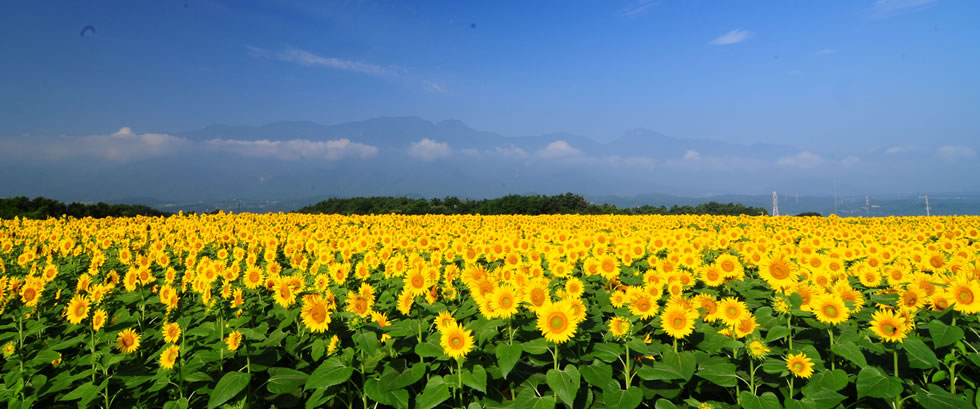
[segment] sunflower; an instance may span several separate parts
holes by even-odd
[[[428,290],[428,283],[424,273],[419,269],[412,269],[405,278],[405,285],[404,289],[415,296],[423,295]]]
[[[770,349],[761,341],[757,339],[749,342],[747,346],[750,356],[754,359],[761,360],[765,359],[765,358],[770,351]]]
[[[746,318],[739,321],[738,324],[733,327],[734,333],[735,338],[743,338],[752,334],[759,325],[756,320],[755,316],[750,314],[746,314]]]
[[[352,291],[348,291],[347,297],[346,308],[345,306],[346,311],[352,312],[363,318],[368,316],[372,310],[373,305],[373,301],[366,297]]]
[[[794,264],[783,255],[778,253],[768,257],[762,261],[759,267],[759,276],[768,283],[772,288],[784,288],[792,285],[796,283],[798,278],[794,268]]]
[[[92,326],[94,331],[99,331],[104,325],[107,319],[107,315],[106,311],[102,309],[98,309],[93,313],[92,320]]]
[[[576,277],[570,277],[565,283],[564,287],[567,294],[572,297],[576,298],[580,298],[583,294],[585,289],[582,281]]]
[[[163,338],[166,343],[177,343],[180,337],[181,333],[181,328],[179,324],[175,322],[165,324],[163,328]]]
[[[726,326],[733,327],[739,324],[739,322],[749,314],[745,303],[734,297],[728,297],[719,301],[716,317],[721,320]]]
[[[72,324],[79,324],[82,320],[88,316],[89,310],[89,303],[87,299],[80,295],[75,295],[70,301],[66,307],[65,314],[67,321]]]
[[[21,287],[20,292],[21,300],[24,306],[29,307],[37,306],[43,289],[43,282],[34,277],[28,277]]]
[[[295,303],[297,295],[287,278],[283,278],[278,280],[277,280],[274,286],[274,298],[277,304],[288,309],[291,305]]]
[[[438,314],[434,321],[436,328],[439,332],[444,332],[448,328],[456,324],[456,321],[448,311],[444,310]]]
[[[406,316],[410,314],[411,309],[414,304],[415,296],[411,292],[403,290],[398,296],[397,309],[400,313]]]
[[[723,271],[717,264],[713,264],[702,267],[698,270],[698,275],[701,281],[706,285],[712,287],[716,287],[722,285],[725,281],[725,276]]]
[[[964,277],[953,282],[947,291],[948,296],[953,302],[953,308],[957,311],[967,314],[975,314],[980,312],[980,300],[977,299],[980,297],[980,285],[975,281],[969,281]]]
[[[839,324],[847,320],[849,315],[849,311],[844,302],[839,298],[832,294],[827,294],[819,297],[815,297],[811,304],[812,311],[820,322],[833,325]]]
[[[333,335],[330,340],[330,342],[328,346],[327,355],[329,356],[333,354],[337,349],[339,344],[339,338],[337,335]]]
[[[264,280],[263,274],[262,270],[255,266],[250,266],[246,271],[244,277],[244,283],[246,288],[252,290],[256,289],[261,285]]]
[[[619,337],[623,336],[627,334],[630,328],[630,323],[628,319],[621,317],[616,316],[612,318],[609,324],[609,329],[613,336]]]
[[[908,287],[900,293],[899,305],[904,309],[907,309],[914,312],[924,307],[927,302],[927,299],[921,291],[915,287]]]
[[[576,331],[578,322],[574,322],[570,305],[565,301],[561,301],[556,303],[550,303],[538,309],[537,314],[537,326],[546,340],[558,344],[566,342],[573,336]]]
[[[638,316],[643,319],[645,319],[655,316],[659,309],[659,306],[653,301],[652,301],[650,296],[643,292],[637,292],[631,297],[629,309],[631,313]]]
[[[885,341],[894,342],[902,342],[907,335],[907,329],[905,320],[902,316],[895,314],[892,310],[886,309],[881,309],[872,314],[872,320],[870,323],[870,328],[873,333]]]
[[[5,357],[8,357],[12,355],[16,350],[15,344],[11,341],[4,345],[3,349],[2,350]]]
[[[683,338],[693,332],[694,325],[699,315],[695,310],[688,309],[680,305],[674,304],[666,307],[660,316],[662,327],[667,334],[674,338]]]
[[[503,318],[509,318],[518,312],[518,307],[519,303],[517,295],[512,287],[508,285],[501,285],[492,292],[488,298],[489,307],[496,317]]]
[[[161,368],[166,370],[172,369],[179,355],[179,347],[176,345],[169,345],[161,354],[159,363]]]
[[[471,330],[465,329],[459,324],[455,324],[450,326],[441,332],[441,345],[444,351],[450,358],[461,359],[473,349],[474,341]]]
[[[785,359],[787,369],[792,372],[794,376],[802,378],[809,378],[813,373],[813,369],[814,365],[811,358],[807,357],[804,353],[802,353],[788,355]]]
[[[724,277],[737,279],[744,276],[744,269],[737,257],[731,254],[726,253],[717,257],[714,261],[714,265],[720,269]]]
[[[141,336],[135,332],[131,327],[127,329],[119,332],[116,339],[116,347],[122,352],[126,354],[130,354],[134,352],[139,348]]]
[[[533,312],[544,306],[550,302],[550,297],[547,288],[539,283],[534,283],[527,292],[526,299],[531,305],[530,308]]]
[[[313,333],[319,333],[327,330],[331,321],[329,306],[326,300],[319,295],[314,295],[304,300],[302,310],[302,319],[305,326]]]
[[[236,351],[239,347],[242,340],[242,333],[237,330],[230,333],[224,340],[227,347],[229,351]]]

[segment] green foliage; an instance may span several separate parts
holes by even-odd
[[[101,202],[91,205],[83,204],[76,202],[66,205],[59,201],[42,197],[31,199],[21,196],[20,197],[4,198],[0,199],[0,219],[12,219],[16,217],[35,219],[58,218],[64,216],[79,218],[91,217],[96,218],[114,217],[157,216],[168,216],[172,214],[142,205],[115,204],[111,205]]]
[[[720,203],[714,201],[693,206],[675,206],[670,207],[646,205],[621,209],[609,204],[591,204],[583,196],[570,193],[550,196],[542,195],[509,195],[493,199],[469,200],[452,197],[427,199],[415,199],[404,197],[371,197],[333,198],[299,209],[298,213],[358,215],[379,214],[404,214],[408,215],[437,214],[451,215],[458,214],[506,215],[585,214],[658,215],[681,215],[685,214],[708,215],[763,215],[768,214],[765,209],[733,203]]]

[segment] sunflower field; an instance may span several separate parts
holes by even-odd
[[[218,214],[210,215],[92,219],[0,220],[0,398],[11,408],[45,407],[250,408],[326,407],[427,409],[440,407],[493,408],[744,408],[749,409],[908,408],[945,409],[978,407],[980,374],[980,217],[851,218],[715,216],[367,216]]]

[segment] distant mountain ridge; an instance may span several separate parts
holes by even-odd
[[[681,160],[691,150],[702,156],[738,156],[754,158],[769,158],[798,153],[797,149],[787,145],[760,144],[744,145],[704,139],[683,139],[666,136],[658,132],[642,129],[634,129],[607,143],[602,143],[588,137],[571,133],[549,133],[532,136],[504,136],[494,132],[475,130],[460,120],[430,121],[411,116],[405,117],[384,117],[327,125],[309,121],[284,121],[255,126],[212,125],[200,129],[174,133],[192,140],[228,139],[252,141],[264,140],[279,141],[298,139],[317,141],[346,139],[359,143],[375,146],[382,150],[404,150],[412,144],[427,139],[446,144],[453,150],[466,150],[489,151],[497,149],[518,148],[528,154],[545,150],[552,142],[563,141],[573,149],[594,155],[627,157],[640,156],[664,160]]]

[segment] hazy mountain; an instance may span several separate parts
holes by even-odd
[[[460,121],[433,122],[414,117],[387,117],[329,125],[307,122],[279,122],[256,126],[214,125],[200,129],[167,133],[138,133],[124,127],[114,134],[43,138],[0,147],[0,196],[44,196],[68,202],[127,202],[126,198],[144,198],[141,203],[173,210],[176,203],[191,204],[197,208],[236,208],[243,202],[250,209],[290,210],[312,203],[314,198],[386,195],[394,196],[491,198],[513,193],[557,194],[574,191],[598,203],[608,202],[621,206],[648,204],[694,204],[709,200],[742,202],[748,205],[771,207],[771,192],[792,193],[793,203],[786,202],[786,213],[833,211],[833,195],[860,197],[868,193],[882,200],[877,210],[911,215],[916,205],[884,202],[883,193],[913,197],[923,193],[980,191],[970,176],[980,170],[973,161],[918,156],[918,162],[884,152],[850,156],[832,152],[804,152],[795,147],[679,138],[641,129],[630,130],[605,144],[570,132],[518,137],[473,129]],[[977,213],[965,204],[968,200],[954,206],[953,213]],[[795,194],[799,193],[801,203],[796,207]],[[860,207],[845,201],[847,209]]]

